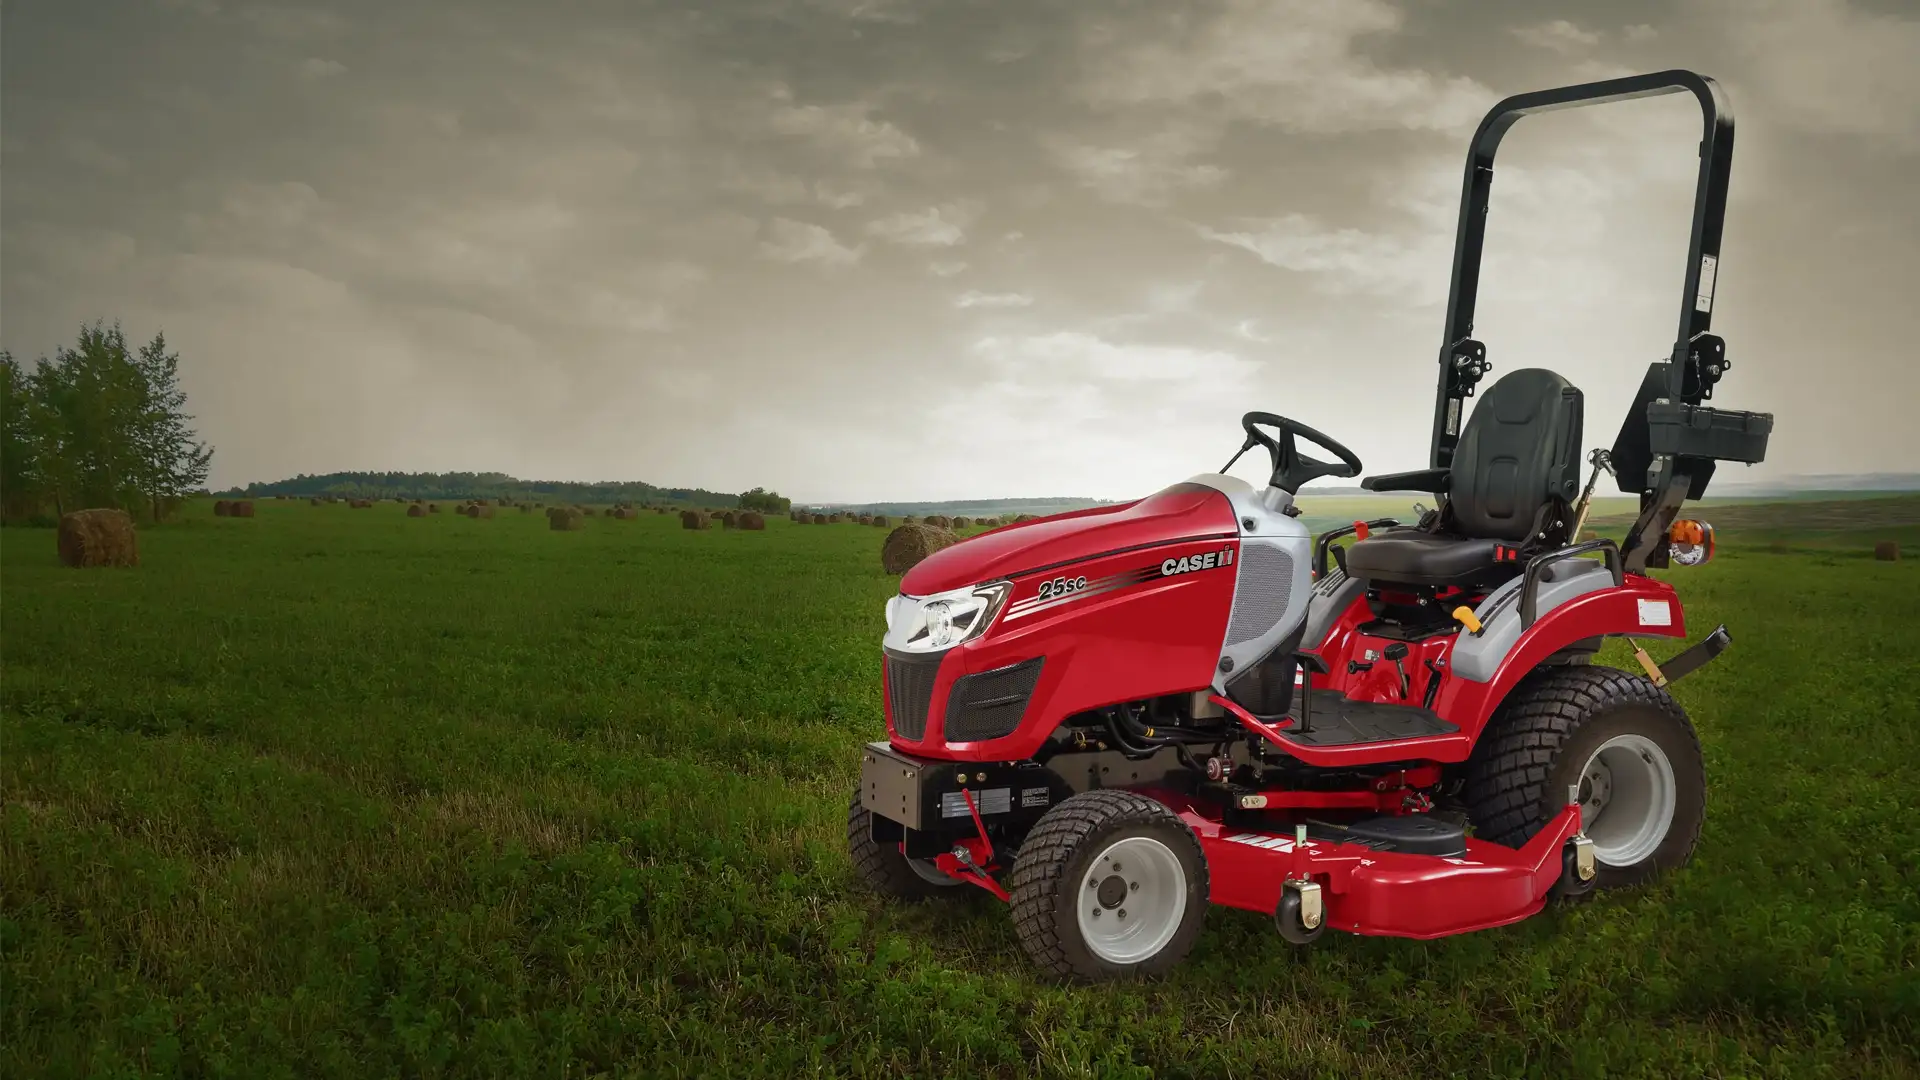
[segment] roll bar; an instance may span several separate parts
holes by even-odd
[[[1689,252],[1677,334],[1667,375],[1670,400],[1698,402],[1698,380],[1688,378],[1695,361],[1695,339],[1709,331],[1733,146],[1734,120],[1727,99],[1714,80],[1691,71],[1676,69],[1516,95],[1497,103],[1479,125],[1472,140],[1466,166],[1443,342],[1431,450],[1431,468],[1448,468],[1461,431],[1466,399],[1487,369],[1485,346],[1471,338],[1479,281],[1494,157],[1505,134],[1520,118],[1537,113],[1689,91],[1697,98],[1704,118]]]

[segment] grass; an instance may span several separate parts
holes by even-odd
[[[1720,559],[1673,574],[1697,633],[1725,621],[1736,646],[1676,689],[1700,729],[1711,778],[1709,818],[1694,864],[1658,884],[1484,933],[1428,943],[1333,936],[1300,953],[1253,915],[1217,909],[1192,960],[1162,984],[1076,988],[1037,981],[992,901],[890,907],[856,890],[841,839],[859,742],[882,735],[877,648],[883,602],[896,585],[878,569],[879,529],[769,524],[766,533],[684,532],[673,517],[591,521],[576,534],[508,509],[492,521],[262,500],[255,520],[216,519],[200,504],[182,524],[143,531],[140,569],[80,572],[59,568],[47,530],[0,533],[0,993],[0,1073],[10,1076],[1161,1076],[1920,1077],[1920,783],[1920,675],[1912,657],[1920,568],[1866,558],[1870,534],[1776,554],[1724,530]]]

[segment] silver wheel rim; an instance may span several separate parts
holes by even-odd
[[[1595,858],[1602,864],[1619,867],[1632,866],[1650,857],[1664,841],[1674,819],[1677,787],[1671,763],[1659,745],[1644,736],[1631,734],[1612,737],[1593,752],[1580,772],[1579,789],[1584,833],[1593,841]]]
[[[1115,842],[1099,853],[1077,883],[1074,896],[1080,933],[1090,952],[1105,962],[1121,965],[1136,964],[1152,958],[1167,946],[1181,926],[1187,906],[1187,881],[1184,868],[1175,853],[1161,841],[1145,836],[1133,836]]]
[[[941,887],[950,887],[965,884],[964,880],[949,875],[943,871],[931,860],[906,858],[907,865],[918,877],[931,884]]]

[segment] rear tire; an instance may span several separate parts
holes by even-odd
[[[1209,900],[1209,882],[1204,853],[1189,827],[1157,800],[1122,790],[1100,790],[1078,794],[1051,808],[1030,831],[1010,876],[1011,908],[1020,942],[1035,964],[1050,975],[1089,981],[1159,976],[1176,967],[1191,950],[1202,931]]]
[[[1464,796],[1478,836],[1517,849],[1535,836],[1566,804],[1568,787],[1579,784],[1584,833],[1595,842],[1596,888],[1638,885],[1689,862],[1704,820],[1705,773],[1697,737],[1683,710],[1666,691],[1639,675],[1606,666],[1547,667],[1530,675],[1513,690],[1480,737],[1468,765]]]
[[[927,860],[909,860],[899,849],[898,845],[877,843],[872,836],[872,815],[856,791],[849,809],[847,825],[848,848],[857,875],[868,888],[884,896],[899,900],[916,901],[954,894],[955,889],[968,883],[945,874]]]

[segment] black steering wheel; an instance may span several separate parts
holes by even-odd
[[[1246,413],[1241,421],[1248,437],[1234,460],[1257,444],[1266,447],[1272,461],[1271,485],[1293,495],[1309,481],[1323,477],[1347,478],[1359,476],[1364,469],[1360,459],[1347,447],[1312,428],[1291,419],[1274,414],[1256,411]],[[1296,443],[1299,437],[1333,453],[1340,460],[1336,465],[1299,453]],[[1273,426],[1278,432],[1278,439],[1261,430],[1257,425]]]

